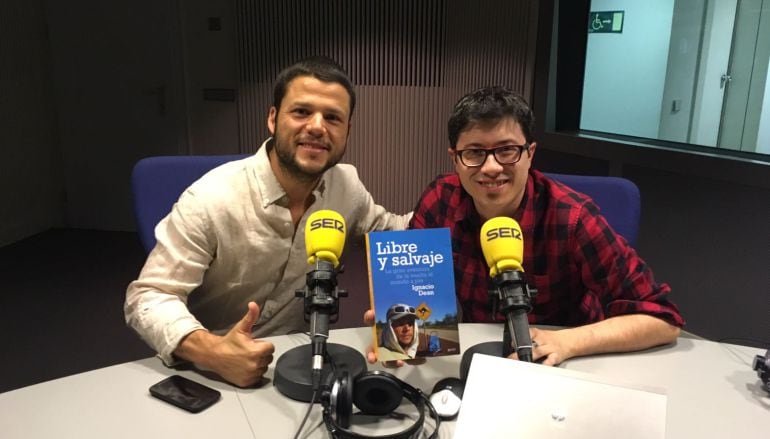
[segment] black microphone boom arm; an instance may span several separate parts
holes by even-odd
[[[532,362],[532,343],[529,331],[529,325],[526,314],[532,310],[531,299],[537,295],[537,290],[526,283],[523,272],[512,270],[507,270],[500,273],[492,279],[494,287],[488,291],[492,298],[493,316],[500,312],[506,316],[506,324],[504,332],[504,338],[503,353],[506,357],[512,353],[509,340],[512,336],[519,360]]]

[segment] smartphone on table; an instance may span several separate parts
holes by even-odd
[[[197,413],[209,407],[221,398],[221,392],[191,380],[179,375],[173,375],[151,386],[149,390],[151,395],[164,401],[183,409],[193,413]]]

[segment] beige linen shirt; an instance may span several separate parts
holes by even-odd
[[[350,165],[340,163],[327,171],[314,191],[315,200],[303,216],[295,230],[287,204],[286,194],[273,174],[264,143],[255,155],[214,168],[184,191],[170,213],[155,228],[157,244],[150,254],[138,278],[128,286],[124,308],[126,322],[169,364],[174,362],[172,353],[184,336],[197,329],[206,329],[223,334],[246,314],[248,301],[258,302],[262,313],[252,332],[255,337],[284,334],[308,329],[303,317],[303,302],[295,297],[295,290],[303,287],[308,269],[304,231],[306,218],[319,209],[336,210],[345,220],[349,234],[360,235],[373,230],[405,229],[411,214],[395,216],[376,204],[358,177],[356,169]]]

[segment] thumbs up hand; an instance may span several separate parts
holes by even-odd
[[[218,336],[203,330],[193,331],[182,341],[175,351],[175,355],[188,360],[212,370],[229,382],[242,387],[250,386],[260,382],[269,365],[273,361],[274,345],[267,341],[251,339],[251,328],[258,319],[260,311],[258,305],[254,302],[249,302],[246,314],[225,336]]]

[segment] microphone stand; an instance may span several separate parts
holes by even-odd
[[[361,353],[347,346],[327,342],[329,335],[329,324],[338,321],[339,297],[347,297],[347,292],[337,288],[336,272],[331,262],[319,258],[314,267],[306,276],[306,287],[295,292],[296,297],[304,300],[304,320],[310,323],[310,344],[295,347],[282,354],[276,363],[275,370],[275,385],[282,394],[298,401],[311,402],[314,391],[318,390],[321,384],[326,384],[336,369],[348,370],[354,378],[366,372],[366,361]],[[320,401],[321,391],[316,393],[316,401]]]
[[[503,345],[502,356],[508,357],[513,351],[511,345],[515,344],[517,354],[520,361],[532,362],[532,343],[529,333],[529,325],[526,315],[532,310],[531,299],[537,294],[537,290],[527,285],[522,272],[516,271],[504,271],[493,279],[496,288],[490,291],[493,296],[493,315],[499,310],[506,316],[506,324],[504,330],[504,341],[508,338],[509,343]]]
[[[498,311],[504,314],[506,318],[503,333],[503,340],[476,344],[465,351],[461,360],[460,373],[461,380],[466,381],[473,355],[477,353],[501,357],[509,357],[513,352],[513,344],[520,361],[532,362],[532,342],[529,333],[529,326],[526,314],[532,310],[531,299],[537,295],[537,290],[526,283],[523,272],[512,270],[508,270],[500,273],[492,279],[493,287],[488,291],[492,302],[492,313],[493,319]]]
[[[764,390],[770,393],[770,350],[768,350],[764,357],[760,355],[756,355],[753,361],[753,370],[756,370],[758,376],[762,382]]]

